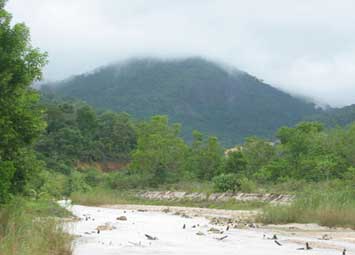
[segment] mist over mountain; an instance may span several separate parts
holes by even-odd
[[[98,108],[127,112],[137,118],[145,118],[159,114],[168,115],[171,121],[181,123],[183,127],[182,132],[183,136],[189,140],[194,129],[219,137],[224,145],[229,146],[242,142],[245,137],[256,135],[270,138],[281,125],[293,125],[307,116],[315,116],[322,113],[322,110],[316,108],[314,104],[292,96],[269,85],[245,72],[225,67],[201,58],[192,58],[173,60],[147,59],[146,59],[135,59],[127,62],[109,65],[88,73],[75,76],[69,79],[44,86],[43,91],[51,91],[60,96],[77,98],[81,99]]]
[[[307,119],[308,120],[318,121],[324,123],[327,127],[344,126],[345,126],[355,121],[355,104],[351,105],[340,108],[329,108],[323,111],[319,114],[312,116],[308,116]]]

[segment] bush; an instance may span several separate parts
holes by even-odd
[[[235,192],[241,188],[241,182],[239,177],[235,174],[222,174],[213,178],[213,182],[215,191],[220,192],[226,192],[230,191]]]
[[[73,171],[69,178],[66,194],[68,194],[68,195],[74,192],[86,192],[90,190],[91,188],[85,181],[84,175],[77,171]]]
[[[245,177],[241,177],[243,178],[240,178],[240,191],[248,193],[253,192],[255,192],[257,190],[257,186],[255,182]]]
[[[15,172],[15,169],[12,163],[13,162],[5,161],[0,161],[0,204],[5,202],[9,199],[10,195],[11,181],[13,176]]]
[[[41,186],[39,190],[39,194],[43,194],[45,196],[53,197],[58,199],[68,195],[68,188],[67,188],[69,180],[69,177],[65,175],[59,173],[47,171],[43,171],[40,175],[40,178],[43,184]]]
[[[104,178],[104,174],[100,172],[96,169],[88,169],[90,170],[86,170],[86,171],[84,174],[84,179],[87,184],[93,187],[97,187],[98,186],[103,182]]]
[[[150,182],[152,178],[149,176],[141,174],[131,174],[128,172],[118,172],[114,173],[111,173],[108,178],[108,183],[111,189],[123,190],[141,188],[151,186]]]

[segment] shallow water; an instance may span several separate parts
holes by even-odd
[[[184,218],[180,216],[168,214],[161,212],[144,212],[81,206],[69,206],[69,208],[72,212],[83,220],[66,225],[70,233],[80,236],[76,239],[74,249],[74,255],[106,255],[129,254],[155,254],[153,255],[164,254],[194,255],[241,254],[259,255],[270,254],[274,255],[283,254],[299,254],[320,255],[341,254],[340,249],[314,249],[307,251],[296,250],[302,246],[290,241],[290,237],[282,236],[278,236],[281,246],[276,245],[273,240],[264,239],[263,234],[270,238],[273,234],[269,230],[255,229],[244,230],[238,229],[232,229],[222,234],[212,234],[207,231],[212,227],[216,227],[209,224],[207,219],[201,218]],[[103,231],[98,234],[96,230],[97,227],[107,223],[116,229]],[[348,254],[355,254],[355,247],[349,243],[340,244],[348,249]],[[149,240],[145,237],[145,233],[158,238],[158,240]],[[115,218],[126,215],[128,221],[120,221]],[[303,240],[295,237],[294,239],[301,242],[312,241],[312,239]],[[226,235],[229,237],[221,241],[216,239]],[[206,234],[202,236],[196,235],[197,231]],[[186,229],[182,229],[184,224],[186,224]],[[200,225],[195,228],[191,227],[195,225]],[[222,230],[225,228],[218,227]]]

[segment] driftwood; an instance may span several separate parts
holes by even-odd
[[[299,248],[296,250],[310,250],[313,248],[311,247],[310,246],[308,242],[306,242],[306,247],[304,248]]]
[[[140,243],[142,242],[137,243],[128,241],[130,242],[127,242],[135,246],[140,247],[146,247]]]
[[[220,241],[221,241],[227,238],[228,236],[227,235],[219,238],[215,238]]]
[[[149,240],[158,240],[158,238],[156,237],[150,236],[152,235],[145,234],[146,238]]]
[[[282,246],[282,244],[276,240],[273,241],[277,244],[277,245]]]

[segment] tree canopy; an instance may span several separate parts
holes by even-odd
[[[45,123],[42,118],[42,110],[37,103],[39,99],[38,95],[31,87],[32,83],[40,79],[42,74],[41,70],[46,63],[46,54],[42,53],[37,49],[32,47],[28,28],[23,24],[11,25],[11,16],[4,8],[6,1],[2,0],[0,2],[0,106],[0,202],[5,200],[10,190],[17,192],[23,185],[31,174],[31,163],[26,167],[21,167],[22,162],[19,160],[25,158],[27,154],[31,153],[28,148],[40,134],[45,127]]]

